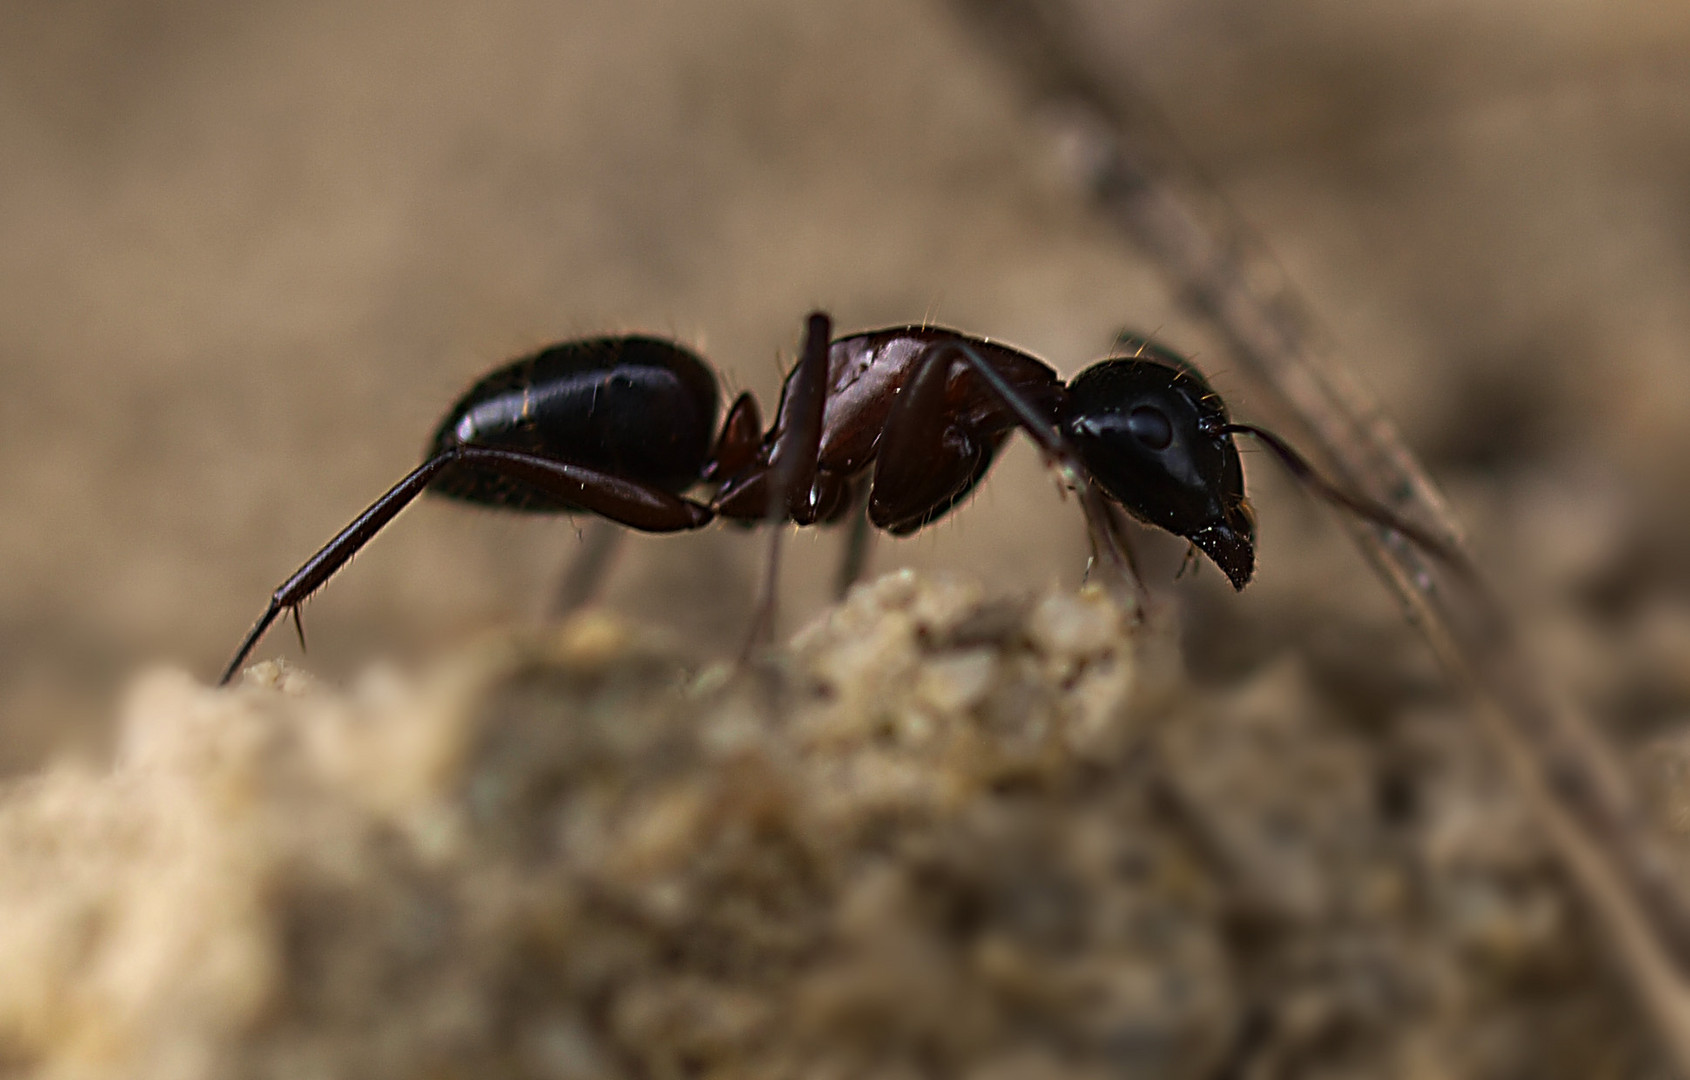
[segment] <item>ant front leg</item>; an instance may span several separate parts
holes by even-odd
[[[1015,416],[1019,425],[1044,452],[1047,460],[1058,465],[1067,481],[1075,486],[1086,522],[1094,560],[1100,546],[1119,578],[1131,583],[1141,612],[1147,605],[1149,598],[1124,531],[1122,515],[1092,480],[1079,455],[1063,434],[1054,418],[1041,413],[1027,396],[1020,391],[973,349],[965,344],[956,342],[955,348],[998,398]]]
[[[226,686],[277,617],[284,611],[293,611],[297,620],[299,606],[326,582],[447,468],[457,464],[493,470],[584,510],[643,531],[664,532],[696,529],[713,519],[710,508],[655,488],[588,468],[519,450],[459,444],[434,456],[399,481],[341,531],[275,590],[268,606],[241,643],[217,684]]]
[[[935,345],[904,384],[890,410],[880,441],[869,511],[874,523],[895,533],[911,532],[944,513],[989,469],[999,436],[987,431],[971,431],[945,397],[953,363],[961,362],[971,369],[1014,426],[1020,427],[1077,490],[1095,560],[1100,547],[1121,579],[1131,582],[1142,607],[1146,595],[1116,514],[1049,413],[1039,406],[1036,394],[1061,387],[1053,372],[1048,374],[1048,383],[1017,385],[966,341],[954,340]]]

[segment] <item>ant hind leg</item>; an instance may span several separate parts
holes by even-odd
[[[593,517],[581,524],[581,547],[569,563],[550,602],[548,616],[555,619],[568,615],[596,599],[608,575],[610,567],[623,546],[625,530],[605,519]]]
[[[644,531],[663,532],[699,528],[714,518],[714,511],[672,493],[527,451],[465,444],[443,450],[410,472],[347,525],[274,591],[268,605],[241,643],[217,684],[227,685],[277,617],[284,611],[294,611],[343,567],[372,538],[427,488],[443,470],[458,464],[489,469],[514,480],[524,482],[557,499]]]
[[[868,512],[867,491],[854,495],[840,560],[835,579],[834,600],[842,600],[853,585],[861,578],[871,552],[873,537]]]

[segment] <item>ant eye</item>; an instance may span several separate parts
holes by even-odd
[[[1173,440],[1172,424],[1167,414],[1160,409],[1152,406],[1140,406],[1130,411],[1127,419],[1128,430],[1143,444],[1151,450],[1160,451],[1166,449]]]

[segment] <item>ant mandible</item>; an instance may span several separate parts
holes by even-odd
[[[774,423],[763,433],[758,404],[748,392],[734,400],[716,436],[717,382],[705,361],[677,343],[645,336],[598,337],[556,344],[498,369],[471,386],[440,422],[424,462],[387,491],[280,585],[220,677],[226,685],[280,613],[293,612],[422,491],[501,509],[545,513],[588,512],[647,533],[692,530],[718,517],[740,522],[837,523],[865,499],[868,522],[896,536],[911,533],[944,516],[974,490],[1013,429],[1022,428],[1078,489],[1093,538],[1130,574],[1115,508],[1191,542],[1241,590],[1254,573],[1254,524],[1233,435],[1253,435],[1319,496],[1392,531],[1459,568],[1463,557],[1438,537],[1325,480],[1281,438],[1255,426],[1230,422],[1223,402],[1189,362],[1146,341],[1126,338],[1133,354],[1103,359],[1065,385],[1052,367],[1018,349],[935,326],[901,326],[833,339],[830,317],[816,312],[808,317],[799,360],[785,380]],[[707,502],[683,494],[701,483],[713,489]]]

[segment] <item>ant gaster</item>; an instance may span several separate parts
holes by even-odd
[[[1125,569],[1116,508],[1187,540],[1211,559],[1238,590],[1250,580],[1254,564],[1254,526],[1233,434],[1253,434],[1318,494],[1452,562],[1460,559],[1445,543],[1385,509],[1325,482],[1284,440],[1256,427],[1229,422],[1224,403],[1188,362],[1143,340],[1127,339],[1133,354],[1102,359],[1065,385],[1053,368],[1017,349],[943,328],[907,325],[832,339],[830,317],[816,312],[807,321],[800,359],[786,379],[774,422],[764,433],[755,398],[743,392],[716,429],[717,380],[702,358],[674,342],[643,336],[598,337],[556,344],[501,368],[472,385],[441,421],[424,462],[398,482],[282,583],[220,677],[227,684],[280,613],[293,612],[422,491],[501,509],[545,513],[588,512],[648,533],[697,529],[718,517],[741,522],[835,523],[848,516],[863,498],[872,525],[901,536],[941,518],[970,494],[1014,429],[1023,429],[1078,489],[1093,535]],[[710,493],[703,502],[684,493],[702,484]]]

